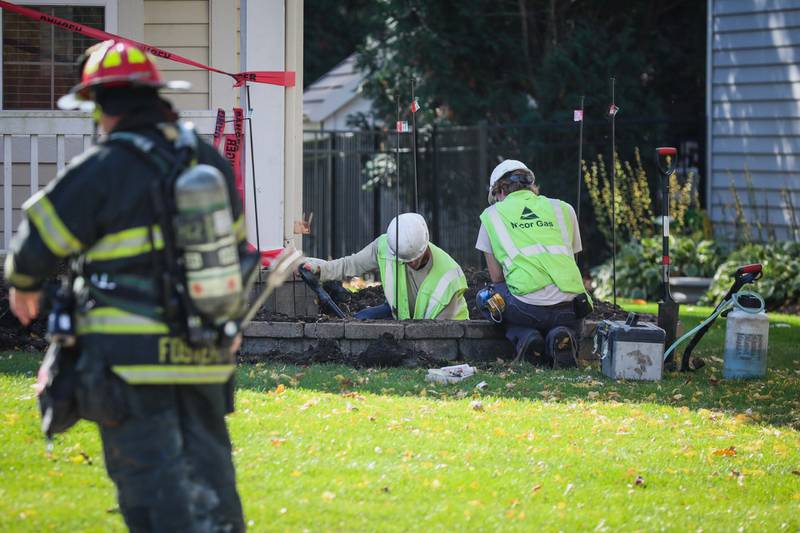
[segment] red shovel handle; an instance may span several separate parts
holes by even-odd
[[[735,273],[737,277],[749,273],[758,273],[762,271],[762,264],[749,264],[741,267]]]
[[[665,178],[666,177],[670,176],[675,170],[677,162],[677,149],[674,147],[658,147],[656,150],[656,162],[659,170]]]

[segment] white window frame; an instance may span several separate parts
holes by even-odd
[[[28,5],[59,6],[101,6],[105,8],[104,18],[105,22],[104,31],[111,33],[117,33],[117,26],[118,0],[14,0],[14,3],[24,6]],[[71,116],[82,112],[79,111],[43,110],[40,109],[32,110],[6,110],[2,108],[3,100],[3,92],[2,49],[2,18],[5,10],[0,9],[0,118],[5,114],[13,114],[17,116],[21,113],[45,113],[49,116]]]

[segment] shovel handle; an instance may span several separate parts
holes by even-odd
[[[757,264],[751,264],[745,265],[737,269],[735,273],[735,277],[740,277],[744,274],[750,274],[748,273],[756,274],[762,272],[762,268],[763,268],[761,264],[755,263]]]
[[[656,161],[659,171],[666,177],[670,176],[675,170],[677,163],[677,149],[674,147],[658,147],[656,150]]]

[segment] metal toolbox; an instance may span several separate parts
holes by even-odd
[[[605,375],[615,379],[645,380],[656,381],[662,378],[665,331],[652,323],[638,321],[638,316],[634,313],[630,313],[626,321],[603,320],[598,324],[594,337],[594,354],[601,360],[601,370]]]

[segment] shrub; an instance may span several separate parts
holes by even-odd
[[[661,192],[651,190],[650,183],[659,183],[649,178],[641,160],[639,149],[635,148],[633,161],[622,161],[617,153],[615,160],[615,188],[612,202],[610,171],[602,154],[598,154],[596,160],[591,162],[583,161],[583,176],[592,205],[595,219],[599,230],[610,245],[612,235],[612,205],[614,209],[617,229],[617,238],[622,241],[656,236],[660,232],[654,216],[654,200]],[[704,229],[704,216],[700,208],[696,184],[699,178],[694,172],[689,172],[685,179],[679,180],[677,173],[673,173],[669,179],[670,215],[674,234],[689,234]]]
[[[651,300],[658,300],[662,295],[662,267],[661,263],[662,251],[662,238],[643,238],[641,241],[630,241],[623,245],[617,256],[617,294],[624,297]],[[723,259],[721,251],[714,241],[700,239],[696,236],[670,237],[671,276],[692,276],[711,277]],[[596,297],[605,300],[612,298],[612,263],[610,259],[592,270],[594,293]]]
[[[739,266],[752,263],[762,263],[764,270],[763,276],[752,288],[764,298],[768,309],[774,309],[800,302],[800,242],[785,242],[784,243],[748,244],[732,252],[716,271],[712,285],[700,303],[715,306],[725,294],[732,283],[732,275]]]

